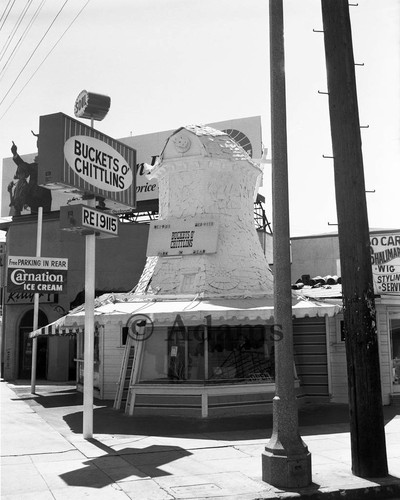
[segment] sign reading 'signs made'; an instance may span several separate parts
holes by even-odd
[[[38,147],[38,183],[50,189],[59,189],[88,194],[104,198],[107,202],[107,207],[117,212],[123,212],[135,207],[136,153],[134,149],[88,126],[61,113],[57,113],[40,117],[40,125]]]
[[[63,292],[67,281],[68,259],[64,258],[42,257],[9,256],[7,263],[7,292],[29,292],[33,293],[54,292],[59,293]]]

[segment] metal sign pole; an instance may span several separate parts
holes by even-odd
[[[95,251],[96,235],[94,233],[85,235],[85,310],[84,343],[84,372],[83,395],[83,435],[84,439],[91,439],[93,436],[93,395],[94,373],[94,306],[95,284]],[[87,206],[96,208],[96,197],[87,200]],[[92,116],[91,121],[91,128],[94,125]]]
[[[36,375],[37,353],[37,337],[32,338],[32,353],[31,376],[31,394],[34,394],[36,389]],[[42,227],[43,213],[43,208],[38,206],[38,218],[37,235],[36,256],[40,258],[41,252]],[[34,293],[34,310],[33,329],[34,331],[38,329],[39,300],[39,293]]]
[[[283,0],[270,0],[270,45],[271,67],[271,110],[272,138],[272,182],[274,233],[273,251],[274,273],[274,330],[281,334],[274,340],[275,352],[275,375],[276,392],[273,402],[273,429],[271,437],[262,456],[262,476],[264,481],[278,488],[296,488],[308,486],[312,481],[311,466],[311,454],[300,436],[298,428],[298,414],[295,390],[295,383],[293,343],[292,304],[290,272],[290,241],[288,171],[285,80]]]
[[[93,393],[94,371],[94,312],[95,278],[95,250],[96,236],[94,231],[93,234],[89,234],[85,236],[85,318],[84,345],[84,360],[83,403],[83,438],[88,439],[93,438]],[[97,199],[93,198],[88,200],[88,206],[95,207]]]

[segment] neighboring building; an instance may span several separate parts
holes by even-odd
[[[393,400],[400,399],[400,229],[393,230],[371,230],[370,236],[377,322],[383,403],[388,404]],[[342,292],[340,282],[340,261],[338,233],[318,235],[291,238],[292,258],[292,283],[301,282],[294,286],[300,296],[332,302],[342,303]],[[344,337],[342,332],[343,320],[342,314],[327,321],[327,347],[330,394],[332,402],[348,402],[347,368]]]
[[[70,309],[84,302],[85,251],[85,237],[69,232],[60,231],[59,211],[45,214],[43,220],[42,249],[41,254],[47,257],[67,257],[69,266],[67,281],[67,291],[60,293],[42,293],[40,299],[39,326],[43,326],[68,313]],[[129,291],[135,286],[141,274],[144,265],[148,231],[148,224],[122,223],[120,227],[118,239],[98,239],[96,246],[96,294],[112,291]],[[9,292],[5,288],[4,301],[5,307],[3,337],[4,360],[3,375],[6,379],[29,379],[31,375],[31,356],[32,340],[28,336],[33,324],[33,293]],[[38,342],[38,358],[37,379],[55,381],[76,380],[76,339],[72,337],[39,337]],[[35,216],[26,215],[14,219],[11,223],[7,223],[7,255],[36,256],[36,242],[37,220]]]

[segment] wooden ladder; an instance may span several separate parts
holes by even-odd
[[[133,339],[128,335],[126,342],[125,349],[122,361],[119,379],[117,383],[117,389],[115,398],[114,403],[114,408],[119,410],[122,406],[126,406],[128,399],[129,385],[130,385],[132,370],[134,364],[135,356],[135,344]]]

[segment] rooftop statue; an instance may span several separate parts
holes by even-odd
[[[51,191],[44,187],[38,185],[38,168],[37,155],[32,163],[27,163],[19,156],[17,146],[14,142],[12,142],[11,151],[13,156],[13,160],[17,167],[14,179],[8,186],[8,190],[10,197],[10,215],[20,215],[24,209],[30,209],[31,213],[37,213],[40,206],[43,207],[43,212],[50,212],[52,198]]]

